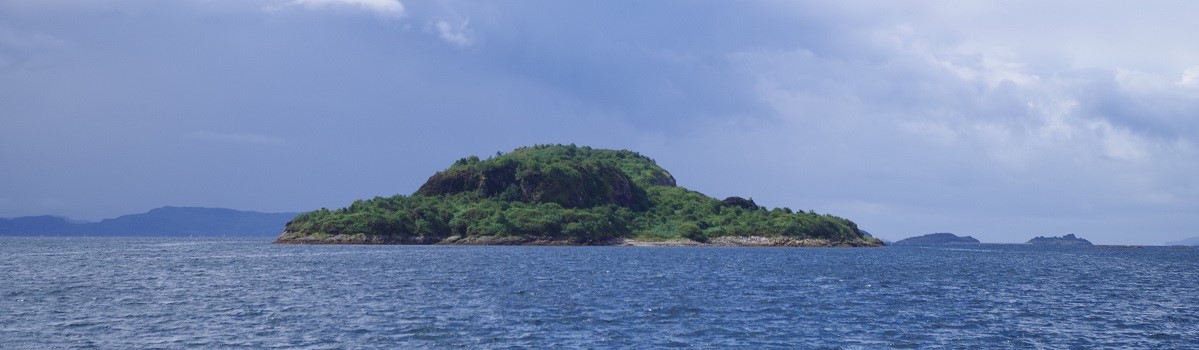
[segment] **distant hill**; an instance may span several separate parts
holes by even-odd
[[[1172,245],[1195,246],[1199,246],[1199,237],[1193,237],[1191,238],[1185,239],[1177,241],[1167,242],[1166,245]]]
[[[10,219],[0,219],[0,235],[9,235],[29,233],[37,233],[41,235],[61,235],[70,231],[76,224],[71,223],[68,219],[62,217],[48,216],[32,216]]]
[[[74,223],[65,218],[49,216],[22,217],[11,219],[0,219],[0,236],[221,236],[274,237],[297,213],[266,213],[217,208],[181,207],[172,207],[168,206],[151,210],[147,213],[126,215],[91,223]]]
[[[970,236],[958,236],[951,233],[933,233],[900,240],[894,243],[896,245],[920,245],[943,244],[977,244],[981,242]]]
[[[1027,242],[1028,244],[1049,245],[1060,245],[1083,246],[1092,246],[1091,242],[1085,239],[1079,238],[1072,234],[1068,234],[1061,237],[1046,237],[1040,236],[1032,239]]]

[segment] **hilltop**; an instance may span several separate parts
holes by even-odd
[[[522,148],[484,160],[474,156],[459,159],[448,168],[431,176],[414,194],[355,201],[347,207],[333,210],[323,209],[301,214],[290,222],[276,243],[422,244],[640,244],[653,243],[683,245],[877,246],[882,243],[859,229],[852,221],[832,215],[758,206],[753,200],[734,196],[721,200],[677,186],[674,176],[646,156],[627,150],[610,150],[570,145],[541,145]]]

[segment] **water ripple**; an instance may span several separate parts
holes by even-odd
[[[263,241],[218,239],[69,239],[0,238],[0,348],[120,348],[233,347],[314,349],[424,347],[515,348],[623,348],[628,347],[781,348],[1196,348],[1199,338],[1199,249],[1070,249],[991,245],[976,248],[792,249],[751,248],[278,246]]]

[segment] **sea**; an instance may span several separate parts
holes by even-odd
[[[1019,245],[977,245],[936,247],[824,248],[440,246],[276,245],[262,239],[176,238],[0,238],[0,349],[284,348],[288,349],[403,348],[716,348],[885,349],[889,348],[1052,349],[1199,349],[1199,249],[1172,247],[1122,248],[1074,248]]]

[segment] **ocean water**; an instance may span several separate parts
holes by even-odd
[[[953,248],[895,247],[868,249],[773,248],[406,246],[325,246],[273,245],[264,240],[192,239],[0,238],[0,348],[421,348],[618,348],[639,347],[760,348],[1199,348],[1199,248],[1100,249],[989,245]]]

